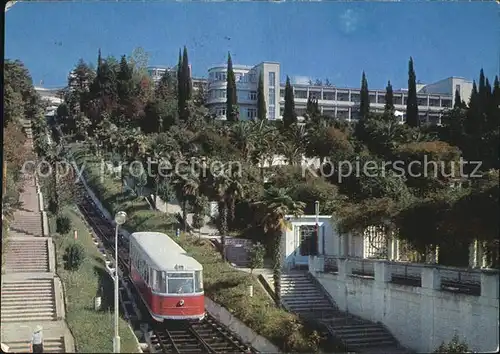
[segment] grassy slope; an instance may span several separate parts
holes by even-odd
[[[64,213],[72,220],[72,229],[78,231],[78,238],[77,242],[83,245],[86,251],[86,258],[78,270],[74,272],[65,270],[63,258],[66,247],[74,241],[73,231],[68,235],[58,235],[53,232],[57,258],[57,272],[63,284],[67,301],[66,318],[68,325],[73,334],[78,352],[101,353],[112,353],[112,339],[114,334],[113,299],[113,283],[105,268],[103,259],[93,242],[90,233],[76,210],[68,208]],[[120,319],[119,328],[120,326],[121,348],[122,352],[130,353],[137,352],[137,344],[125,320]],[[102,300],[102,310],[97,312],[93,308],[98,287],[103,287],[104,293]],[[55,219],[51,218],[50,222],[51,230],[55,230]]]
[[[227,263],[222,262],[221,258],[207,241],[202,241],[188,235],[183,235],[178,241],[183,248],[204,266],[204,283],[206,294],[215,301],[221,304],[252,329],[270,340],[285,351],[292,351],[311,352],[316,350],[316,337],[303,327],[296,316],[276,307],[264,292],[256,277],[235,269]],[[150,210],[146,202],[121,193],[120,181],[108,176],[100,177],[100,164],[73,146],[74,158],[79,166],[85,163],[85,176],[86,180],[103,204],[111,213],[121,210],[125,211],[129,217],[124,227],[130,231],[159,231],[174,235],[174,219],[162,213]],[[251,284],[254,286],[254,297],[250,298],[245,295],[246,287]]]

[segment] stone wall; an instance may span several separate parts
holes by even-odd
[[[479,352],[496,351],[499,343],[499,271],[487,270],[454,270],[448,267],[440,267],[433,265],[406,266],[393,262],[370,260],[362,261],[372,264],[363,266],[366,274],[353,275],[353,267],[359,268],[359,260],[337,259],[337,269],[336,273],[311,272],[336,302],[340,310],[346,311],[366,319],[383,323],[404,346],[419,352],[432,352],[443,342],[449,342],[455,333],[465,339],[472,350]],[[461,282],[472,289],[480,286],[480,290],[473,295],[459,292]],[[407,279],[408,285],[404,285],[402,281],[396,282],[396,272],[400,279]],[[322,268],[311,265],[310,269]]]

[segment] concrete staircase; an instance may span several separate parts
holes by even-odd
[[[64,337],[62,337],[58,339],[44,339],[44,353],[65,353]],[[9,353],[28,353],[30,349],[30,341],[18,341],[16,342],[11,342],[5,343],[9,348]]]
[[[48,245],[48,241],[45,239],[29,238],[31,239],[14,239],[8,241],[7,249],[5,253],[5,260],[4,269],[5,273],[22,273],[45,272],[49,272]]]
[[[281,283],[281,296],[283,305],[290,311],[306,318],[330,318],[339,312],[330,301],[321,289],[314,284],[304,271],[299,272],[290,272],[282,274]]]
[[[1,296],[1,323],[11,322],[32,321],[51,321],[56,320],[56,310],[53,279],[30,279],[28,280],[4,281],[2,285]]]
[[[41,222],[42,224],[41,214],[38,212],[31,212],[22,210],[14,212],[14,218],[10,225],[10,229],[9,234],[12,237],[19,237],[34,236],[39,237],[43,236]]]
[[[386,328],[381,323],[375,323],[341,311],[337,307],[326,293],[323,288],[314,281],[306,271],[293,271],[282,274],[281,285],[281,297],[283,306],[289,311],[294,313],[305,319],[319,321],[326,327],[330,335],[344,344],[349,351],[368,353],[411,353],[405,349],[401,347],[398,342]],[[273,288],[272,274],[266,274],[266,279],[269,285]]]

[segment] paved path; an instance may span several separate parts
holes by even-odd
[[[33,175],[28,174],[24,175],[24,189],[19,197],[23,205],[14,214],[13,220],[10,226],[5,254],[5,264],[2,268],[1,301],[1,342],[9,346],[9,352],[28,352],[33,329],[40,324],[43,328],[43,334],[46,352],[74,352],[74,340],[65,322],[65,310],[64,297],[61,283],[55,272],[55,254],[52,239],[48,235],[48,230],[44,230],[42,212],[39,202],[39,187]],[[30,138],[27,142],[28,149],[32,150],[32,143]],[[31,132],[27,131],[28,138],[32,137]]]

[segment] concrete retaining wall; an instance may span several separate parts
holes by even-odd
[[[226,309],[213,301],[207,297],[205,297],[205,305],[207,312],[211,314],[215,318],[230,329],[239,335],[244,341],[248,343],[259,352],[270,353],[278,353],[279,349],[267,339],[257,334],[239,320]]]

